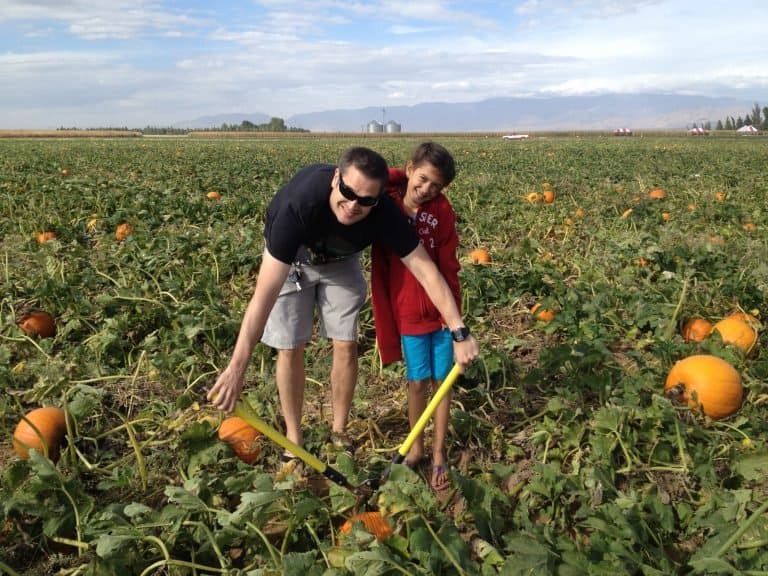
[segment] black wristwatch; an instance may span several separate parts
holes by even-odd
[[[460,327],[451,331],[451,335],[454,342],[461,342],[465,341],[470,334],[469,328],[465,326]]]

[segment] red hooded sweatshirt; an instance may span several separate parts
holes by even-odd
[[[377,340],[383,364],[402,360],[400,335],[422,335],[441,329],[445,324],[436,308],[418,281],[404,265],[398,256],[375,242],[372,248],[372,269],[371,273],[372,301]],[[441,193],[428,203],[420,206],[416,215],[411,221],[424,247],[446,280],[461,312],[461,300],[459,278],[460,265],[457,257],[458,239],[456,228],[456,215],[448,199]],[[407,187],[407,176],[403,170],[390,168],[387,191],[406,215],[402,200]]]

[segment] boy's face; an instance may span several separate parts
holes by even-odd
[[[442,191],[446,184],[442,174],[435,166],[429,163],[424,163],[417,166],[410,163],[406,167],[406,174],[408,178],[407,188],[404,200],[415,205],[422,205],[432,200]]]

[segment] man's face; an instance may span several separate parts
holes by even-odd
[[[350,225],[360,221],[368,215],[377,202],[382,189],[382,182],[370,179],[364,175],[355,166],[349,166],[343,176],[337,167],[332,184],[330,199],[330,206],[337,219],[341,224]]]

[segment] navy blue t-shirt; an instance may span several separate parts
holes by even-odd
[[[351,225],[340,224],[331,209],[329,200],[335,166],[330,164],[314,164],[303,168],[284,186],[275,195],[267,208],[264,233],[267,249],[277,259],[287,264],[294,263],[301,245],[307,247],[314,263],[338,260],[359,252],[377,240],[400,257],[407,256],[418,246],[419,240],[417,235],[393,200],[385,193],[381,195],[379,202],[362,220]]]

